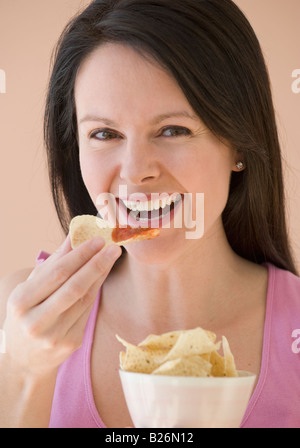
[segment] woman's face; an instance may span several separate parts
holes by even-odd
[[[204,239],[220,230],[222,225],[221,215],[227,201],[231,172],[236,169],[236,159],[234,151],[214,136],[195,113],[174,78],[156,64],[147,60],[128,46],[116,44],[106,44],[97,49],[84,61],[77,75],[75,89],[81,169],[84,182],[91,197],[100,212],[103,193],[109,193],[115,197],[117,218],[123,220],[129,216],[129,223],[133,226],[164,226],[158,239],[127,245],[127,252],[146,262],[163,261],[183,250],[201,243],[201,238],[187,237],[187,230],[192,235],[192,229],[187,228],[184,213],[188,216],[188,202],[192,204],[192,219],[198,221],[198,234],[204,219]],[[156,203],[148,201],[165,192],[168,199],[174,193],[180,193],[182,201],[163,210],[139,213],[130,210],[143,203],[141,208],[152,208]],[[204,217],[199,205],[204,196]],[[166,214],[163,222],[158,216]]]

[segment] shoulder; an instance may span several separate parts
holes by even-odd
[[[15,288],[19,284],[25,281],[33,270],[33,268],[27,268],[18,270],[9,274],[1,279],[0,280],[0,329],[4,321],[6,313],[6,307],[7,301],[11,293]]]
[[[269,289],[268,291],[269,299],[272,303],[272,307],[276,316],[281,319],[299,326],[300,300],[300,277],[299,277],[291,272],[281,269],[273,265],[269,265]]]
[[[290,295],[294,295],[300,299],[300,277],[296,275],[289,271],[281,269],[271,264],[268,264],[270,276],[278,291],[287,293]]]

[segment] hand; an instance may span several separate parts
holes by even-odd
[[[44,375],[54,370],[77,349],[81,346],[87,320],[98,292],[116,260],[122,253],[121,248],[117,246],[110,246],[104,249],[104,240],[100,237],[86,242],[74,250],[71,249],[69,235],[63,245],[43,263],[35,268],[26,281],[15,288],[8,299],[6,319],[4,323],[4,330],[6,338],[6,353],[15,369],[35,375]]]

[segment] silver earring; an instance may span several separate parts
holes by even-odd
[[[236,165],[236,167],[240,170],[242,170],[244,167],[244,163],[240,161],[241,162],[237,162]]]

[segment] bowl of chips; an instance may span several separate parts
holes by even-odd
[[[238,428],[241,423],[254,387],[256,376],[250,372],[238,371],[227,339],[223,336],[221,341],[216,342],[216,334],[198,327],[190,330],[168,332],[161,335],[150,335],[136,346],[116,336],[126,349],[120,353],[120,377],[126,402],[135,428]]]

